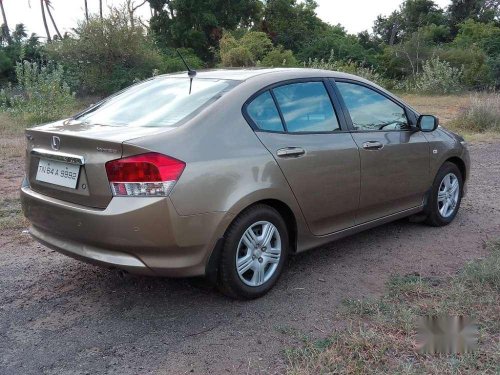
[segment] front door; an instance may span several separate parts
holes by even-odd
[[[361,185],[359,209],[356,215],[356,224],[360,224],[389,215],[413,208],[421,205],[428,186],[429,164],[430,160],[429,145],[422,132],[418,132],[411,127],[405,108],[387,96],[367,86],[352,82],[345,82],[337,81],[336,85],[340,93],[352,125],[352,135],[359,149],[361,165]]]
[[[360,165],[358,148],[350,133],[341,127],[344,118],[339,121],[332,103],[332,90],[322,80],[287,83],[265,91],[255,98],[245,109],[256,130],[256,134],[275,159],[282,170],[300,206],[312,233],[316,235],[323,235],[353,226],[355,214],[359,201],[360,177]]]

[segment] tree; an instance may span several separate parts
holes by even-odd
[[[432,0],[406,0],[399,9],[394,11],[388,16],[379,15],[375,21],[373,29],[375,34],[383,40],[386,44],[393,45],[398,43],[406,37],[410,37],[413,33],[417,32],[419,28],[433,24],[438,26],[445,24],[445,18],[443,10],[438,7]]]
[[[496,26],[493,22],[487,23],[483,23],[476,21],[473,19],[469,19],[459,25],[458,26],[458,33],[453,43],[462,48],[469,48],[475,44],[487,52],[493,52],[489,54],[500,54],[500,27]]]
[[[287,49],[297,52],[310,40],[316,38],[318,34],[326,30],[328,25],[316,16],[317,3],[313,0],[306,0],[303,2],[297,2],[297,0],[267,0],[264,11],[264,17],[261,26],[262,31],[266,32],[271,38],[275,45],[282,45]]]
[[[401,13],[398,11],[393,11],[390,16],[385,16],[379,15],[375,21],[373,28],[374,34],[380,38],[384,42],[389,45],[395,44],[399,42],[401,38],[403,21]]]
[[[27,34],[25,25],[21,23],[16,25],[14,30],[12,33],[12,38],[15,43],[18,43],[22,42],[23,39],[27,37]]]
[[[0,46],[0,81],[8,80],[11,81],[15,81],[16,77],[15,71],[16,63],[21,60],[39,63],[41,60],[41,51],[40,44],[37,37],[34,35],[27,39],[26,27],[22,24],[17,24],[12,31],[11,34],[12,43],[6,46]]]
[[[224,30],[233,30],[239,27],[249,28],[259,22],[262,6],[261,0],[235,0],[231,1],[223,0],[204,1],[182,0],[148,0],[153,11],[153,15],[150,21],[150,27],[160,48],[167,46],[177,48],[191,48],[201,58],[208,62],[213,59],[212,51],[216,48]]]
[[[453,35],[456,35],[459,29],[459,24],[468,19],[472,19],[479,22],[487,23],[496,21],[498,24],[500,16],[500,2],[497,0],[452,0],[450,5],[448,6],[447,11],[449,22]]]
[[[103,17],[103,7],[102,0],[99,0],[99,6],[100,18],[102,21]]]
[[[446,21],[443,10],[437,6],[433,0],[406,0],[401,7],[401,12],[405,28],[408,34],[415,32],[421,27],[431,25],[442,25],[446,23]]]
[[[47,37],[47,41],[50,42],[51,40],[50,32],[48,26],[46,17],[45,12],[44,0],[40,0],[41,9],[42,13],[42,17]]]
[[[59,38],[60,39],[62,39],[62,36],[57,26],[53,17],[50,9],[53,8],[52,4],[50,0],[45,0],[45,2],[46,8],[52,23],[54,27]]]
[[[10,33],[7,20],[6,15],[3,4],[3,0],[0,0],[0,7],[2,14],[3,19],[2,32],[2,37],[6,39],[9,44],[12,43],[12,39]]]
[[[129,15],[129,19],[132,26],[133,28],[136,19],[135,14],[136,10],[144,5],[147,1],[148,0],[144,0],[137,5],[136,5],[134,0],[126,0],[126,8]]]
[[[347,34],[346,30],[342,27],[338,25],[336,26],[330,26],[328,31],[318,35],[316,38],[308,42],[301,50],[298,54],[299,60],[304,61],[311,59],[319,59],[328,60],[333,53],[335,60],[346,61],[352,61],[362,65],[374,65],[375,61],[375,56],[365,49],[359,42],[356,36]]]
[[[89,21],[89,17],[88,8],[87,0],[84,0],[85,10],[85,17],[87,22]]]

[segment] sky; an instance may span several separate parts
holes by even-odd
[[[317,0],[318,5],[317,14],[323,20],[331,24],[342,24],[349,33],[357,33],[364,30],[371,30],[374,21],[379,14],[386,15],[398,8],[403,0]],[[41,36],[45,36],[39,0],[3,0],[8,22],[11,29],[18,23],[23,23],[27,26],[29,34],[33,32]],[[70,31],[78,21],[84,19],[84,0],[51,0],[53,7],[52,14],[61,32]],[[150,10],[146,3],[137,13],[143,20],[148,20],[150,16]],[[89,13],[99,13],[99,0],[88,0]],[[108,6],[117,6],[124,3],[124,0],[103,0],[103,7],[106,13]],[[445,7],[449,4],[450,0],[433,0],[441,7]],[[47,14],[51,35],[55,33]],[[135,0],[136,5],[143,0]]]

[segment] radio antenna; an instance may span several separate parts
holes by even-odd
[[[196,77],[196,70],[190,68],[186,61],[182,56],[178,49],[175,50],[179,56],[186,67],[188,71],[189,83],[189,95],[191,95],[191,89],[193,86],[193,78]]]
[[[176,51],[184,64],[186,66],[190,80],[189,94],[191,94],[192,85],[193,79],[196,75],[197,73],[195,70],[191,69],[187,63],[178,49],[176,49]]]

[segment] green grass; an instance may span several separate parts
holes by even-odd
[[[347,321],[347,328],[338,330],[334,335],[320,342],[305,339],[302,346],[288,349],[286,353],[289,364],[288,370],[289,374],[406,374],[455,374],[500,373],[500,342],[500,325],[498,317],[500,313],[500,242],[491,246],[491,251],[488,257],[469,263],[456,276],[440,279],[423,278],[419,275],[393,276],[387,284],[386,291],[382,297],[375,299],[345,300],[340,317]],[[475,352],[457,355],[422,355],[416,348],[417,325],[420,317],[429,315],[467,316],[475,319],[479,333],[479,346]]]

